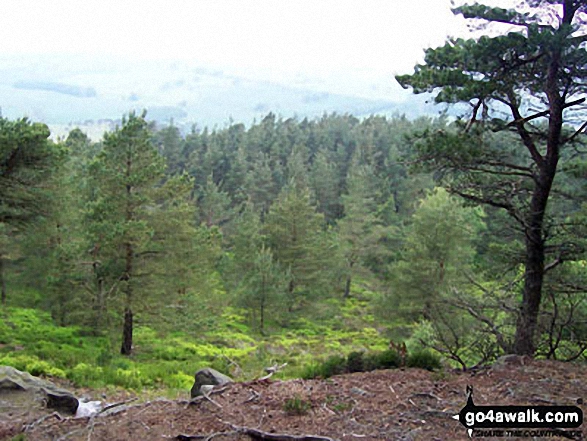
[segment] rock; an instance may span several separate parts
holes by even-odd
[[[231,378],[211,368],[203,368],[195,373],[195,382],[191,390],[191,397],[193,398],[202,395],[204,391],[207,393],[209,388],[201,387],[204,386],[212,386],[221,385],[234,382]]]
[[[79,405],[75,414],[75,418],[79,418],[90,417],[98,413],[102,410],[103,406],[101,401],[79,401]]]
[[[495,361],[492,367],[492,370],[502,371],[508,369],[513,366],[523,366],[528,364],[531,362],[531,358],[527,356],[522,356],[514,354],[508,354],[500,357]]]
[[[48,381],[38,378],[9,366],[0,366],[0,414],[3,410],[3,407],[10,408],[26,408],[35,407],[40,408],[44,405],[49,408],[69,414],[75,414],[79,405],[78,399],[65,389],[60,388]]]
[[[357,387],[352,387],[350,390],[350,392],[356,395],[365,396],[370,394],[366,391]]]

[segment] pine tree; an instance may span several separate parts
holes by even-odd
[[[320,149],[316,154],[311,168],[310,177],[311,187],[315,196],[319,211],[324,214],[327,223],[332,224],[341,216],[342,208],[340,198],[340,191],[339,172],[335,164],[330,158],[329,152],[324,149]]]
[[[407,312],[418,314],[428,319],[432,317],[434,309],[452,287],[466,282],[466,274],[471,268],[475,252],[473,238],[483,229],[483,222],[478,211],[464,206],[442,188],[437,188],[422,200],[413,216],[405,241],[402,259],[395,264],[393,285],[400,302],[407,306]]]
[[[48,139],[50,132],[46,125],[39,123],[32,123],[26,119],[12,121],[0,117],[0,279],[1,303],[6,305],[7,297],[7,290],[5,278],[5,268],[7,259],[16,255],[16,250],[11,248],[16,246],[16,236],[22,233],[24,228],[38,219],[48,215],[48,200],[49,194],[44,186],[51,173],[59,167],[63,158],[63,152],[60,146],[51,143]]]
[[[365,265],[368,257],[380,255],[384,252],[381,241],[386,231],[378,215],[377,199],[380,192],[377,183],[373,168],[369,165],[360,165],[357,159],[350,169],[347,179],[347,194],[342,196],[345,216],[338,222],[338,232],[342,250],[341,250],[345,263],[345,270],[346,276],[344,297],[349,297],[351,292],[351,285],[353,277],[361,271],[365,272]]]
[[[229,221],[232,216],[231,199],[227,192],[221,190],[219,185],[215,183],[212,175],[209,175],[206,184],[201,193],[201,199],[199,204],[200,214],[200,223],[209,227],[214,226],[220,226]]]
[[[168,239],[173,230],[185,234],[184,226],[191,216],[185,201],[192,183],[181,178],[164,181],[165,161],[152,144],[150,130],[144,118],[131,113],[123,119],[122,126],[113,132],[105,135],[103,149],[92,165],[91,170],[96,188],[96,199],[91,205],[91,231],[94,241],[93,254],[102,274],[100,278],[109,280],[110,290],[122,293],[121,301],[124,312],[121,353],[129,356],[132,351],[135,306],[141,301],[145,303],[150,294],[162,294],[157,288],[157,279],[176,275],[164,264],[174,262],[171,258],[176,250],[177,241]],[[184,216],[178,216],[178,213],[188,213]]]
[[[326,240],[324,233],[324,216],[319,214],[311,203],[310,192],[307,187],[297,187],[294,179],[290,184],[283,189],[278,199],[272,207],[267,218],[265,228],[274,257],[284,270],[288,272],[287,299],[289,312],[313,295],[324,290],[329,281],[331,264],[328,259],[328,252]]]
[[[245,192],[251,202],[254,206],[261,214],[263,220],[269,210],[270,205],[277,196],[277,187],[273,179],[273,173],[271,169],[269,158],[263,154],[260,158],[253,162],[251,170],[248,171],[245,178]]]
[[[186,164],[186,160],[184,151],[185,147],[185,142],[181,135],[179,128],[172,124],[156,132],[153,137],[154,137],[153,142],[160,154],[166,158],[168,166],[167,173],[171,175],[181,173],[185,170]]]
[[[446,129],[430,133],[418,149],[419,163],[441,172],[446,186],[453,192],[472,202],[502,209],[509,215],[525,245],[524,287],[517,319],[514,353],[534,356],[543,292],[548,270],[566,261],[583,259],[582,252],[569,252],[571,244],[554,242],[551,232],[553,226],[563,230],[569,226],[550,209],[557,196],[558,174],[572,156],[566,154],[582,143],[581,135],[585,128],[582,117],[587,89],[587,59],[586,38],[583,30],[587,5],[585,0],[528,0],[508,9],[478,3],[456,7],[453,12],[496,32],[473,39],[453,39],[441,47],[426,50],[425,64],[416,66],[413,74],[395,77],[402,86],[412,87],[415,93],[434,92],[436,102],[470,104],[471,113],[468,121],[462,123],[458,134]],[[503,149],[492,144],[493,134],[498,131],[514,133],[516,140]]]

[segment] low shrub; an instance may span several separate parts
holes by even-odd
[[[355,351],[350,353],[347,358],[347,370],[349,373],[358,372],[364,372],[364,361],[363,356],[364,356],[363,352],[359,352]]]
[[[402,367],[402,356],[396,351],[389,349],[381,352],[365,353],[357,351],[351,353],[346,357],[336,355],[330,357],[323,362],[319,363],[312,363],[306,366],[301,375],[303,379],[310,379],[318,377],[328,378],[334,375],[357,372],[364,372],[383,369],[392,369]],[[429,351],[423,350],[415,353],[407,357],[406,364],[407,367],[414,367],[427,369],[432,371],[441,367],[439,357]]]
[[[286,400],[283,407],[285,412],[291,415],[303,415],[307,413],[311,408],[311,404],[297,395],[292,398]]]
[[[53,366],[45,361],[39,360],[31,363],[26,366],[26,370],[32,375],[37,376],[47,376],[61,378],[66,378],[66,374],[63,370]]]
[[[169,388],[176,389],[182,389],[189,390],[193,386],[194,382],[194,376],[186,374],[182,372],[178,372],[167,377],[164,382]]]
[[[440,357],[428,350],[421,350],[408,355],[406,362],[407,367],[422,368],[431,371],[442,368],[441,367]]]
[[[324,378],[328,378],[332,376],[342,374],[346,372],[346,358],[342,356],[335,355],[328,358],[321,366],[320,372],[320,376]]]
[[[310,363],[305,366],[302,370],[300,376],[303,379],[313,379],[319,377],[320,377],[321,365],[321,363]]]
[[[402,361],[400,354],[396,351],[388,349],[375,355],[376,365],[376,369],[391,369],[401,367]]]
[[[6,365],[11,366],[18,370],[27,372],[35,376],[47,376],[61,378],[66,378],[66,374],[65,371],[53,365],[46,361],[42,360],[35,356],[25,355],[21,355],[15,356],[7,355],[3,357],[0,357],[0,365]]]

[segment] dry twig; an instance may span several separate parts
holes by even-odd
[[[218,432],[207,435],[188,435],[180,434],[174,439],[181,441],[203,440],[207,441],[217,436],[227,436],[240,434],[249,436],[252,440],[271,441],[337,441],[331,438],[315,435],[294,435],[270,433],[248,427],[236,426],[230,423],[224,423],[230,426],[234,430],[223,432]]]
[[[44,416],[36,420],[35,421],[24,426],[24,432],[26,432],[32,430],[36,425],[40,424],[46,420],[53,417],[60,421],[64,419],[63,418],[58,412],[54,412],[52,413]]]

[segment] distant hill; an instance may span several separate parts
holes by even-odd
[[[299,81],[286,85],[261,79],[252,79],[208,67],[174,62],[163,63],[152,61],[132,62],[123,60],[40,56],[17,57],[4,55],[0,57],[0,105],[3,116],[14,118],[25,116],[47,123],[56,135],[64,135],[73,127],[79,126],[94,137],[99,136],[127,111],[147,109],[149,118],[164,123],[173,120],[175,124],[187,130],[195,124],[199,127],[223,127],[232,120],[248,124],[272,111],[282,117],[317,117],[325,113],[350,113],[359,117],[371,114],[405,114],[410,117],[438,112],[423,97],[400,95],[387,97],[387,92],[372,93],[367,97],[352,93],[352,84],[346,88],[344,93],[330,91],[318,82]]]

